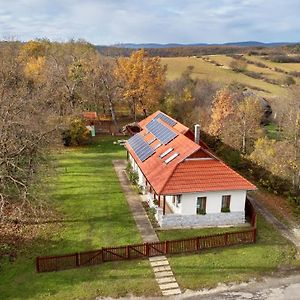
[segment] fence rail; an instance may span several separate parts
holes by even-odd
[[[85,252],[80,252],[66,255],[37,257],[36,260],[36,268],[37,272],[45,272],[56,271],[86,266],[95,265],[110,261],[114,261],[138,259],[146,258],[154,256],[178,254],[194,252],[199,252],[203,250],[245,244],[256,243],[256,214],[252,205],[248,199],[246,206],[246,214],[249,218],[251,228],[241,231],[224,233],[177,240],[171,240],[149,243],[137,244],[115,247],[107,247],[97,250]]]

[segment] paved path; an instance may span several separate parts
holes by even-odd
[[[264,216],[267,220],[269,222],[286,238],[292,242],[297,248],[299,253],[300,249],[300,233],[295,227],[294,230],[289,228],[288,226],[277,219],[264,205],[253,197],[249,196],[247,196],[257,211]]]
[[[137,193],[132,187],[126,175],[125,170],[127,162],[124,160],[114,160],[113,163],[115,169],[121,185],[133,215],[133,217],[141,234],[142,238],[144,242],[155,242],[159,241],[155,231],[152,226],[144,209],[142,205],[141,198]],[[165,256],[159,256],[157,257],[150,257],[149,260],[154,272],[156,280],[158,283],[163,295],[165,296],[181,294],[181,291],[172,271],[168,261]]]
[[[196,292],[192,295],[185,295],[184,293],[180,299],[185,299],[194,300],[198,299],[207,300],[299,300],[300,298],[299,291],[300,293],[300,275],[296,274],[288,277],[272,278],[269,277],[260,282],[256,282],[254,281],[248,284],[245,283],[234,286],[229,287],[223,286],[218,287],[214,289],[200,292]]]

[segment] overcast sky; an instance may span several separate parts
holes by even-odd
[[[46,37],[52,40],[66,40],[72,38],[83,38],[95,44],[111,44],[128,42],[139,43],[149,42],[164,43],[194,43],[198,42],[219,43],[234,41],[247,41],[252,40],[267,42],[281,41],[300,42],[300,0],[131,0],[9,0],[0,0],[0,31],[1,39],[11,37],[23,40]]]

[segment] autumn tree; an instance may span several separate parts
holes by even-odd
[[[116,132],[120,132],[120,128],[118,122],[115,108],[116,104],[120,102],[119,87],[119,83],[116,77],[115,69],[116,65],[115,60],[111,59],[112,58],[100,57],[99,55],[94,58],[89,65],[88,74],[84,83],[86,89],[86,96],[87,100],[92,95],[92,101],[88,101],[87,105],[92,105],[99,111],[101,107],[101,109],[105,115],[107,110],[110,114],[116,130]]]
[[[263,110],[260,102],[258,98],[252,97],[248,97],[237,104],[232,113],[231,117],[225,121],[221,135],[224,142],[234,148],[240,151],[244,154],[250,153],[253,148],[254,143],[257,138],[262,135],[261,123],[263,115]]]
[[[140,51],[133,52],[129,58],[119,58],[117,61],[116,75],[117,79],[120,83],[120,93],[121,97],[127,104],[130,110],[132,117],[136,121],[137,110],[141,109],[146,117],[147,111],[152,111],[158,108],[161,99],[166,78],[166,67],[162,65],[159,57],[149,57],[147,53],[143,50],[138,50]]]
[[[211,122],[209,126],[208,133],[214,136],[218,136],[221,134],[223,127],[224,129],[225,122],[232,114],[234,110],[234,101],[233,96],[228,87],[225,87],[217,92],[214,98],[212,103],[211,116]]]

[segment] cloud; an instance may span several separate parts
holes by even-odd
[[[297,15],[300,10],[300,2],[296,0],[287,0],[283,1],[275,0],[199,0],[157,0],[153,1],[139,0],[66,0],[62,1],[56,0],[0,0],[0,20],[1,36],[13,35],[22,40],[45,37],[55,40],[66,40],[72,38],[83,38],[95,44],[111,44],[121,42],[158,42],[162,43],[175,42],[185,43],[202,42],[222,42],[248,40],[271,41],[297,41],[300,28],[300,20]]]

